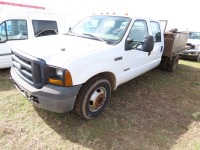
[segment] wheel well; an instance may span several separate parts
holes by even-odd
[[[111,89],[114,90],[116,89],[116,78],[114,74],[110,72],[105,72],[97,74],[94,76],[87,80],[91,80],[90,79],[93,78],[97,76],[99,76],[103,77],[109,81],[111,85]]]

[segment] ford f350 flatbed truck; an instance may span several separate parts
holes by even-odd
[[[162,63],[162,68],[172,72],[175,68],[173,64],[177,64],[178,60],[178,51],[187,44],[183,42],[179,48],[173,48],[174,41],[183,36],[187,39],[187,35],[179,33],[180,35],[173,34],[168,37],[169,54],[163,56],[164,46],[164,34],[159,20],[143,18],[132,17],[125,15],[121,16],[113,15],[95,15],[87,17],[78,23],[76,26],[69,30],[68,34],[62,35],[55,35],[47,37],[42,37],[21,43],[16,44],[12,49],[13,66],[11,68],[11,76],[17,88],[24,95],[36,106],[51,111],[61,113],[73,110],[79,115],[86,119],[92,119],[100,115],[105,108],[107,103],[111,96],[111,91],[115,90],[120,85],[158,66],[161,64],[161,60],[164,59]]]

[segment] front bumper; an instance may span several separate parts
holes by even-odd
[[[15,68],[11,67],[11,76],[18,90],[32,102],[32,104],[40,108],[51,111],[59,113],[62,113],[73,110],[74,105],[76,98],[77,95],[82,85],[79,85],[71,87],[63,87],[47,84],[40,89],[38,89],[32,86],[19,77],[21,76],[16,73]]]
[[[200,54],[200,50],[192,49],[188,50],[186,50],[181,53],[180,56],[181,59],[195,60],[197,60]]]

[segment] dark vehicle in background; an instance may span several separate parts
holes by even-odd
[[[189,34],[189,38],[187,42],[187,49],[180,54],[180,58],[183,59],[193,60],[196,61],[200,61],[200,32],[190,32]]]

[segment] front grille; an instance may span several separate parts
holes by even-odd
[[[44,72],[45,68],[45,64],[46,64],[44,60],[39,59],[26,54],[20,51],[16,50],[12,50],[12,54],[13,66],[15,69],[15,70],[20,77],[28,83],[36,88],[41,88],[44,86],[45,82]]]

